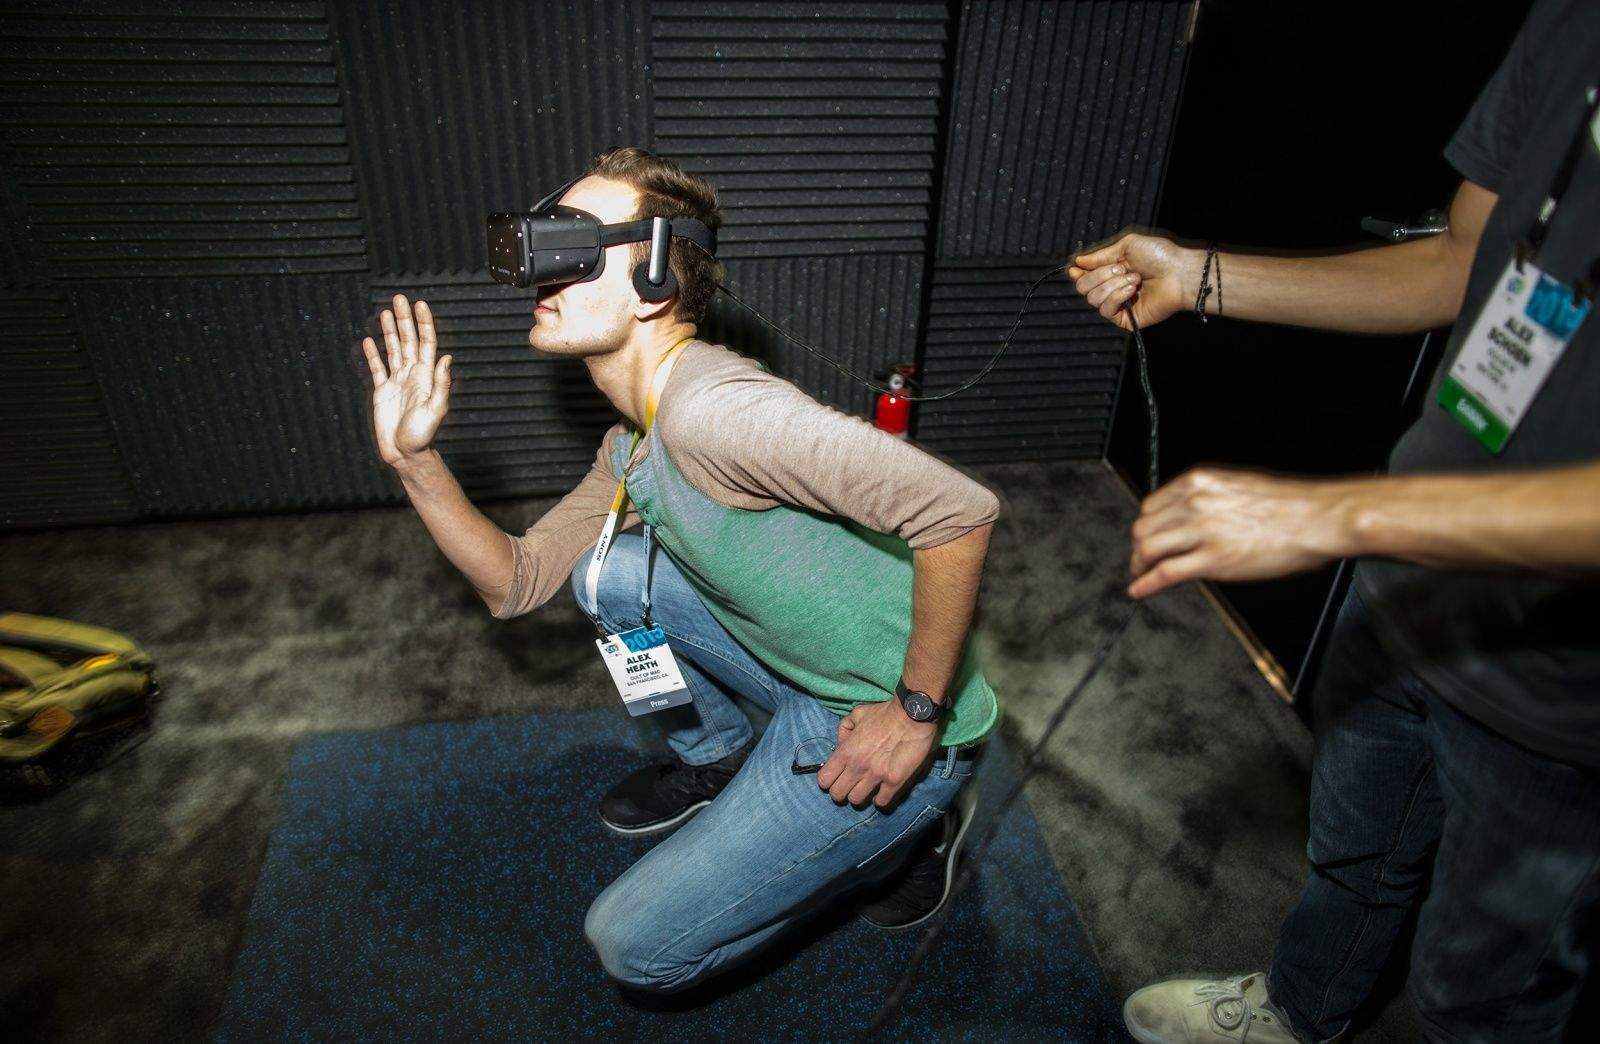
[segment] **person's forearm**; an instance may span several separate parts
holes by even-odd
[[[1324,256],[1284,257],[1219,251],[1222,292],[1208,295],[1205,313],[1233,318],[1365,334],[1405,334],[1448,325],[1456,319],[1464,290],[1466,266],[1459,266],[1440,236],[1427,239]],[[1196,248],[1187,253],[1185,298],[1192,302],[1197,294],[1206,251]]]
[[[977,600],[983,568],[993,524],[978,527],[949,542],[913,552],[914,575],[911,635],[904,662],[903,679],[909,689],[924,691],[940,702],[953,696],[948,692],[962,659]]]
[[[1399,558],[1434,567],[1475,568],[1519,568],[1548,571],[1600,571],[1600,462],[1549,470],[1478,476],[1413,476],[1350,480],[1329,484],[1330,508],[1339,543],[1337,556],[1379,556]]]
[[[438,547],[467,579],[492,611],[498,609],[511,585],[514,566],[511,543],[506,533],[472,504],[438,453],[431,449],[394,468],[411,502]]]
[[[1208,295],[1205,312],[1244,319],[1365,334],[1402,334],[1446,326],[1457,320],[1477,245],[1498,196],[1467,180],[1460,185],[1450,205],[1448,230],[1423,239],[1330,255],[1293,257],[1220,251],[1220,291]],[[1194,302],[1198,293],[1206,251],[1190,249],[1182,266],[1184,300]]]

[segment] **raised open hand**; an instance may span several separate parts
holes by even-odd
[[[424,300],[416,302],[414,319],[410,303],[402,293],[393,297],[393,311],[385,308],[379,318],[386,346],[387,368],[371,336],[361,342],[373,382],[373,424],[379,455],[386,464],[397,466],[429,449],[448,410],[452,356],[436,357],[437,337],[431,312]]]

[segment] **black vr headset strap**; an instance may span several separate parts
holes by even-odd
[[[641,298],[648,301],[664,301],[677,292],[677,280],[667,265],[667,248],[673,235],[693,242],[708,254],[714,254],[715,236],[709,227],[696,219],[655,217],[631,222],[599,226],[600,246],[605,247],[649,240],[652,245],[649,260],[636,266],[633,272],[634,285]]]
[[[653,219],[643,219],[638,221],[600,226],[600,245],[605,247],[627,243],[647,241],[651,238]],[[714,255],[716,247],[716,234],[702,222],[692,218],[676,217],[669,219],[671,236],[687,239],[709,253]]]
[[[651,238],[652,219],[643,219],[638,221],[600,226],[600,245],[604,247],[632,242],[646,241]],[[671,235],[689,239],[708,253],[714,254],[716,247],[716,235],[707,225],[695,219],[680,217],[670,219]],[[532,208],[531,213],[539,213],[554,205],[568,189],[588,175],[584,173],[575,176],[542,199]]]
[[[540,213],[557,202],[565,192],[588,174],[580,173],[572,178],[538,202],[532,209],[532,213]]]

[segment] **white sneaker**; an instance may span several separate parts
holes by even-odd
[[[1224,980],[1170,979],[1147,986],[1129,995],[1123,1010],[1126,1029],[1139,1044],[1217,1044],[1222,1041],[1250,1042],[1254,1044],[1303,1044],[1268,998],[1264,973],[1257,973]]]

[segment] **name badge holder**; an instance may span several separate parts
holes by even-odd
[[[642,626],[613,634],[607,632],[598,615],[598,581],[605,557],[614,539],[627,500],[626,475],[620,482],[585,575],[585,592],[597,633],[596,645],[631,717],[691,703],[692,697],[662,628],[652,624],[649,592],[653,558],[653,528],[647,524],[644,530],[644,579],[641,592]],[[634,433],[630,447],[629,459],[652,425],[662,389],[681,350],[690,338],[673,347],[657,367],[648,401],[642,430]]]
[[[1600,91],[1590,87],[1586,112],[1537,216],[1496,283],[1440,388],[1438,402],[1493,454],[1502,452],[1573,336],[1590,312],[1600,276],[1600,258],[1574,289],[1543,271],[1535,261],[1561,200],[1567,190],[1587,139],[1593,133],[1600,148]]]

